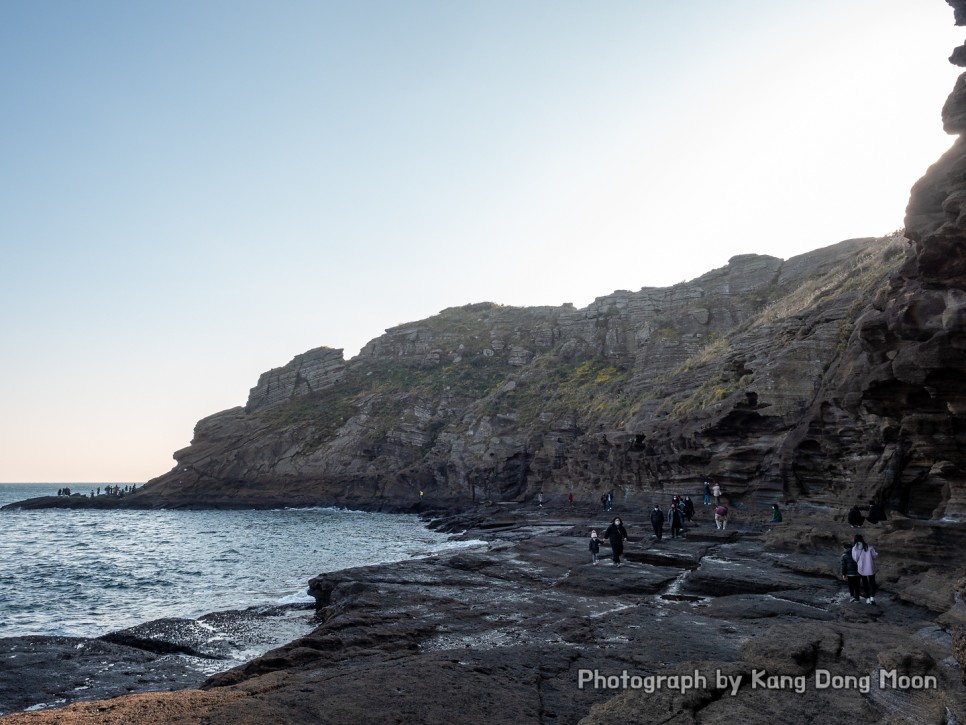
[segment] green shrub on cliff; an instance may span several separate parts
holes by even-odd
[[[482,404],[482,411],[488,415],[515,413],[521,422],[535,422],[543,415],[557,417],[597,418],[614,408],[622,399],[618,392],[632,372],[628,367],[619,367],[602,358],[588,358],[580,360],[564,360],[551,353],[536,358],[526,372],[515,377],[512,384],[489,396]]]

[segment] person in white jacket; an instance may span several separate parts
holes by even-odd
[[[874,547],[867,544],[861,534],[856,534],[853,539],[852,556],[856,563],[860,577],[862,590],[868,604],[875,604],[875,595],[877,588],[875,578],[875,574],[878,568],[878,554]]]

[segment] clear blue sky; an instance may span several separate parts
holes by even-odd
[[[672,285],[723,265],[736,253],[765,253],[785,258],[855,236],[883,235],[900,227],[910,186],[952,142],[941,130],[940,110],[958,72],[945,59],[964,38],[944,0],[693,0],[263,1],[165,2],[9,0],[0,4],[0,310],[2,315],[0,481],[142,481],[167,471],[200,417],[244,403],[259,374],[321,344],[345,349],[348,358],[388,327],[429,316],[447,307],[486,300],[515,305],[584,305],[617,289]]]

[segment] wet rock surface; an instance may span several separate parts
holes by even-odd
[[[597,566],[591,565],[586,538],[591,527],[599,528],[611,515],[588,511],[552,514],[540,509],[500,516],[503,527],[468,531],[465,536],[488,540],[485,546],[407,562],[328,573],[309,582],[319,605],[317,628],[240,666],[213,675],[199,687],[90,702],[53,710],[8,715],[4,723],[75,722],[383,722],[683,722],[966,722],[966,692],[954,634],[960,614],[955,563],[933,564],[932,599],[920,602],[922,551],[890,548],[889,541],[911,540],[918,524],[900,518],[863,531],[882,553],[881,589],[874,605],[849,602],[845,585],[836,579],[842,543],[855,531],[822,510],[789,508],[785,523],[770,529],[751,516],[735,522],[734,530],[716,532],[704,511],[684,538],[657,542],[645,533],[644,512],[622,513],[631,533],[622,566],[611,565],[606,544]],[[195,627],[187,627],[181,643],[203,650]]]
[[[57,707],[80,700],[95,700],[132,692],[180,689],[199,686],[205,679],[204,673],[192,668],[187,661],[174,655],[162,656],[134,648],[95,639],[66,637],[29,636],[0,639],[0,714],[31,708]]]
[[[30,708],[41,710],[83,700],[95,700],[130,693],[179,690],[199,686],[212,674],[254,657],[311,629],[315,610],[310,604],[254,608],[211,613],[197,619],[160,619],[110,633],[98,638],[31,636],[0,639],[0,715]]]

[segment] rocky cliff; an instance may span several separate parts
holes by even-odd
[[[848,240],[789,260],[745,254],[697,279],[668,288],[621,291],[599,298],[589,306],[514,308],[486,302],[448,309],[431,318],[387,330],[348,362],[339,350],[319,347],[262,376],[246,404],[199,421],[191,446],[175,453],[175,469],[146,485],[143,500],[174,505],[267,505],[275,503],[321,503],[404,510],[425,505],[463,505],[486,500],[518,501],[572,492],[587,501],[608,489],[629,502],[662,490],[693,491],[707,478],[721,482],[734,500],[767,503],[776,499],[833,502],[878,499],[911,517],[960,519],[966,511],[964,488],[966,329],[966,206],[966,147],[961,137],[912,189],[904,231],[884,238]],[[966,80],[961,77],[943,110],[944,127],[953,135],[966,130]],[[951,0],[959,22],[966,14],[959,0]],[[966,65],[965,45],[950,60]]]
[[[261,376],[246,405],[214,415],[198,423],[191,446],[175,454],[178,466],[146,487],[142,495],[201,505],[236,503],[336,503],[368,507],[409,508],[425,504],[461,505],[484,500],[523,500],[572,492],[586,500],[608,489],[629,500],[655,490],[693,489],[708,477],[722,482],[734,497],[751,492],[764,501],[780,496],[899,495],[906,468],[895,460],[896,448],[910,444],[864,398],[871,382],[856,382],[855,375],[873,376],[868,342],[899,275],[913,257],[907,240],[899,232],[886,238],[849,240],[788,260],[745,254],[697,279],[667,288],[615,292],[580,310],[572,306],[519,308],[483,303],[445,310],[432,318],[388,330],[347,362],[339,350],[321,348],[301,354],[288,364]],[[925,510],[914,496],[901,504],[928,515],[940,502]]]

